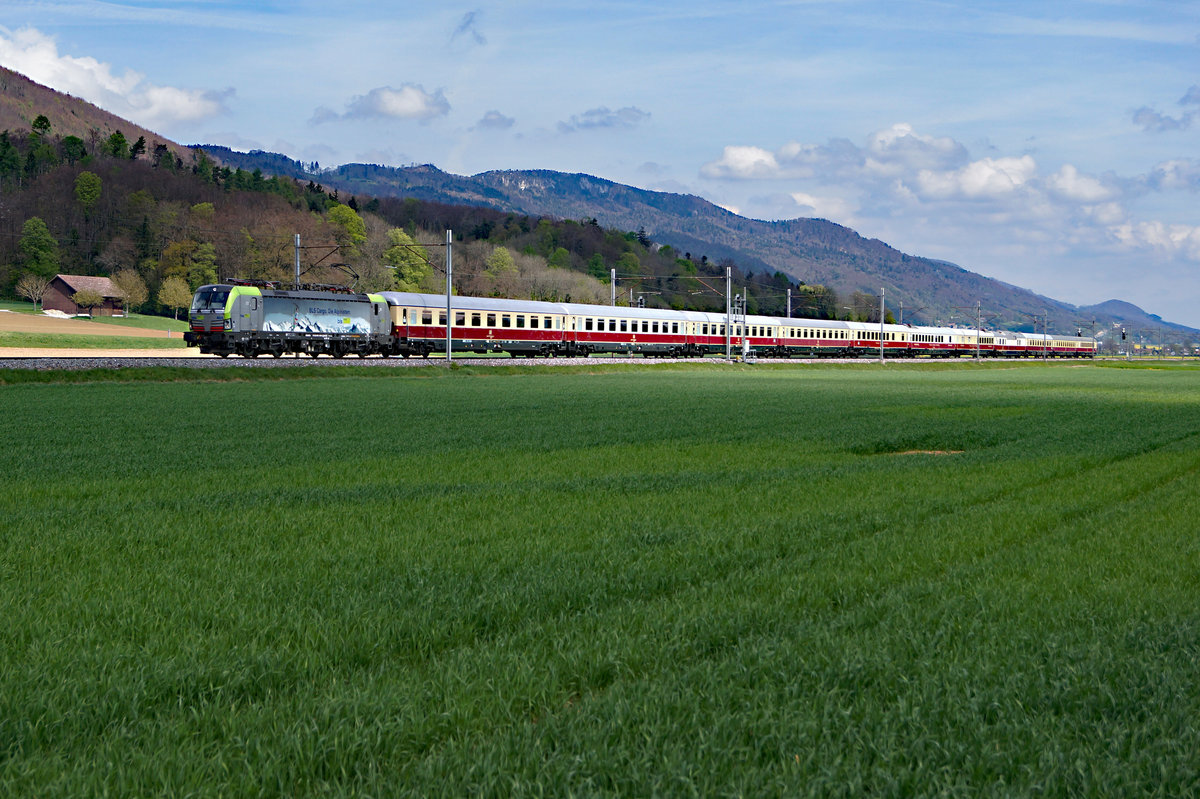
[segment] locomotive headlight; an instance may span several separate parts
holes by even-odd
[[[232,319],[224,319],[223,324],[224,329],[228,330],[232,330]]]

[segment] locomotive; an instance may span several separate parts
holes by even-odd
[[[890,357],[1094,357],[1097,343],[1090,337],[1035,333],[747,315],[732,321],[718,313],[460,296],[452,296],[448,315],[445,295],[385,291],[363,295],[327,287],[290,290],[272,284],[252,285],[234,283],[202,286],[194,295],[186,341],[205,352],[223,356],[297,355],[426,357],[446,350],[448,321],[454,353],[501,353],[528,357],[583,356],[604,353],[658,357],[699,357],[732,351],[757,357],[851,357],[884,355]]]

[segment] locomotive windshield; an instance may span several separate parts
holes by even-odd
[[[229,289],[225,287],[211,286],[201,288],[195,295],[191,308],[193,311],[215,309],[223,310],[229,295]]]

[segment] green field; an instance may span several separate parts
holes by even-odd
[[[171,338],[154,338],[138,336],[115,336],[84,334],[60,334],[7,331],[0,331],[0,347],[9,348],[99,349],[183,349],[187,346],[181,335]]]
[[[109,382],[0,384],[0,619],[0,796],[588,796],[990,796],[1195,795],[1200,788],[1200,369],[966,365],[928,366],[371,369],[208,370],[97,374]]]

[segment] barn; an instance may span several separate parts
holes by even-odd
[[[71,298],[76,292],[86,289],[93,290],[104,298],[103,302],[90,310],[92,315],[110,316],[123,311],[121,298],[111,280],[106,277],[58,274],[53,280],[43,296],[43,310],[57,310],[74,315],[88,312],[88,308],[81,308]]]

